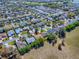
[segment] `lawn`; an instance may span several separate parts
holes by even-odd
[[[14,45],[15,43],[15,41],[10,42],[7,44],[11,45]]]
[[[28,32],[24,31],[20,34],[22,35],[27,34],[27,33]]]

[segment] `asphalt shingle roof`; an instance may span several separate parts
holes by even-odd
[[[29,44],[35,41],[35,38],[33,37],[29,38],[26,38],[27,43]]]

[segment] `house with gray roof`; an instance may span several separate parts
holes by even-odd
[[[29,37],[31,38],[26,38],[27,43],[30,44],[34,42],[35,40],[35,38],[33,37]]]

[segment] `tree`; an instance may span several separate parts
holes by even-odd
[[[35,28],[35,33],[37,36],[38,32],[38,28]]]
[[[77,26],[78,26],[78,23],[76,22],[67,26],[66,27],[66,31],[70,32],[72,30]]]
[[[62,5],[61,4],[55,3],[47,3],[43,5],[51,8],[58,8]]]
[[[74,23],[75,27],[78,26],[79,26],[79,21],[78,21]]]
[[[8,48],[4,47],[1,52],[1,56],[4,58],[10,59],[14,59],[12,58],[16,59],[16,54],[17,56],[16,52],[17,54],[16,49],[12,48],[14,47],[10,47]]]
[[[30,45],[36,49],[39,48],[40,43],[39,40],[37,40]]]
[[[44,39],[42,38],[38,38],[40,45],[41,46],[45,45],[44,44]]]
[[[79,13],[79,7],[76,12],[77,16]]]
[[[28,46],[27,46],[23,48],[19,49],[20,54],[23,55],[28,52],[29,52],[31,48],[29,44]]]
[[[56,27],[56,23],[57,25],[56,20],[55,20],[53,21],[52,22],[52,28]]]
[[[60,29],[59,32],[59,38],[65,38],[66,36],[65,30],[64,29]]]
[[[49,33],[47,36],[47,41],[50,43],[52,43],[53,40],[56,40],[56,35],[52,33]]]
[[[76,14],[73,12],[69,12],[68,15],[69,18],[73,18],[72,17],[74,18]]]
[[[59,38],[62,39],[62,44],[64,47],[64,38],[66,37],[66,33],[65,33],[64,29],[60,29],[59,32]]]

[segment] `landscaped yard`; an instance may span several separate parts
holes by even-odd
[[[27,34],[27,33],[28,32],[24,31],[20,34],[22,35]]]
[[[58,42],[54,47],[46,42],[45,43],[44,47],[42,47],[38,49],[33,49],[28,53],[22,56],[22,59],[79,59],[79,55],[78,57],[79,53],[79,27],[77,27],[77,28],[70,32],[68,32],[66,38],[65,37],[66,43],[65,41],[66,46],[64,47],[62,47],[62,51],[59,51],[57,47],[58,47]],[[58,40],[59,42],[59,39]]]
[[[15,41],[10,42],[7,44],[11,45],[14,45],[15,43]]]

